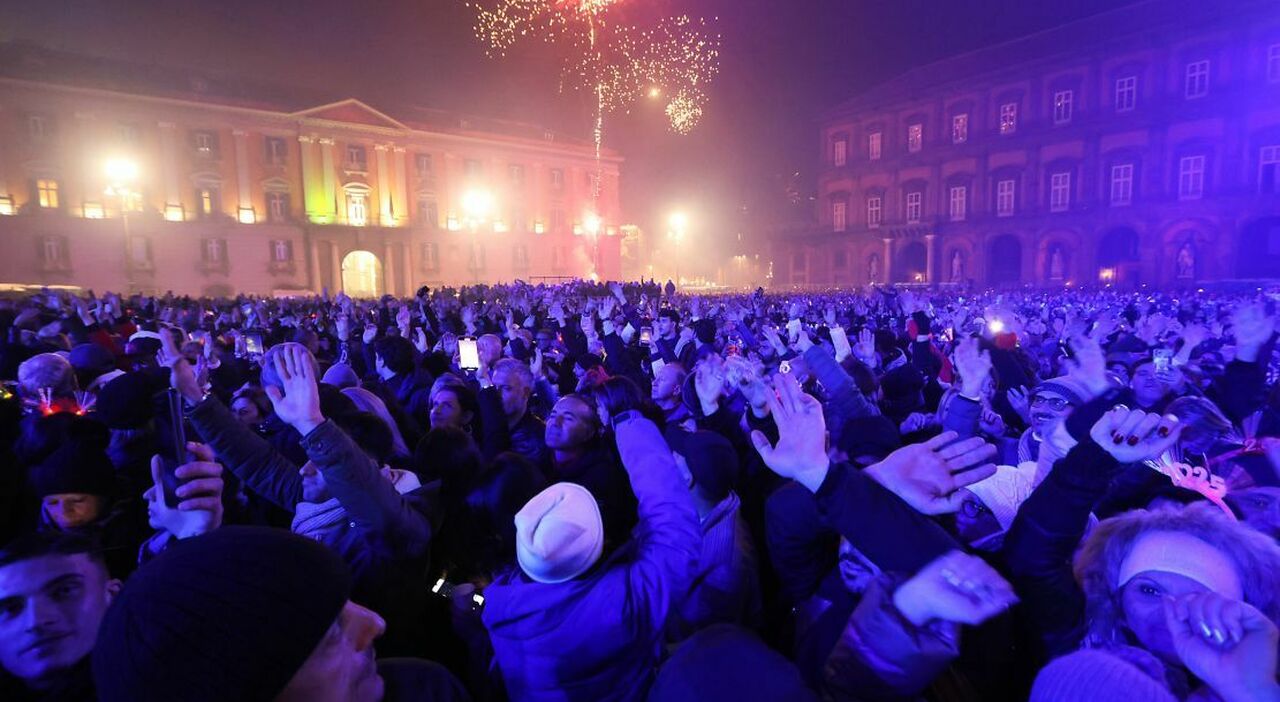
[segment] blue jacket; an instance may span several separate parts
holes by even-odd
[[[666,618],[690,587],[702,537],[690,494],[684,489],[669,449],[655,424],[634,414],[616,425],[617,444],[639,503],[639,522],[630,541],[583,575],[566,583],[546,584],[533,581],[517,568],[503,573],[486,589],[486,607],[483,618],[491,637],[496,659],[512,701],[582,702],[643,700],[659,662]]]

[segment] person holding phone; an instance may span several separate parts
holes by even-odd
[[[383,385],[403,410],[407,412],[419,429],[430,426],[431,403],[430,398],[431,381],[428,375],[418,369],[416,350],[410,340],[397,336],[385,336],[373,342],[374,369]]]

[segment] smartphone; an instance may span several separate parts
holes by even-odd
[[[264,353],[262,335],[258,333],[246,334],[245,340],[246,346],[246,350],[249,354],[256,355],[260,355]]]
[[[164,501],[167,506],[176,508],[179,501],[175,493],[179,483],[176,473],[178,467],[188,462],[187,442],[185,434],[182,399],[177,390],[170,388],[165,393],[167,427],[165,433],[167,445],[160,448],[164,466],[161,477]]]
[[[652,336],[652,332],[651,328],[647,327],[642,327],[640,331],[640,339],[639,337],[640,344],[647,345],[651,343]]]
[[[480,366],[476,339],[471,337],[458,338],[459,366],[463,370],[477,370]]]
[[[1173,352],[1169,349],[1156,349],[1153,353],[1153,362],[1156,373],[1159,376],[1167,375],[1170,371],[1172,367],[1172,360]]]

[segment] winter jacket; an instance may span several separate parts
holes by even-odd
[[[811,373],[822,387],[826,394],[826,404],[824,408],[828,426],[835,428],[838,432],[850,418],[880,414],[877,407],[863,395],[852,378],[825,348],[815,345],[804,352],[803,357]]]
[[[303,438],[302,445],[311,461],[323,475],[329,491],[347,513],[340,523],[316,536],[348,564],[355,581],[352,599],[380,613],[388,623],[387,633],[379,642],[379,650],[395,655],[412,653],[425,633],[418,630],[427,594],[426,572],[433,527],[428,515],[438,512],[433,505],[439,486],[434,482],[401,496],[373,462],[333,421],[326,421]],[[190,414],[193,424],[221,461],[254,492],[293,513],[302,499],[302,483],[297,467],[239,421],[217,400],[211,397],[195,406]]]
[[[632,540],[575,579],[559,584],[536,583],[516,568],[499,575],[486,590],[486,608],[482,616],[491,636],[496,659],[513,702],[623,701],[644,700],[659,660],[667,617],[691,584],[700,544],[698,520],[691,498],[682,485],[670,451],[655,424],[630,412],[616,426],[617,444],[639,503],[640,522]]]
[[[741,500],[732,492],[717,505],[701,524],[702,541],[700,554],[691,587],[683,603],[673,611],[668,626],[668,641],[680,641],[715,623],[733,623],[751,628],[760,625],[762,608],[755,550],[750,533],[739,509]]]
[[[604,526],[606,544],[620,545],[628,540],[637,519],[636,497],[628,482],[627,472],[619,463],[611,447],[598,445],[589,448],[577,458],[563,463],[556,463],[554,453],[549,451],[542,467],[548,482],[572,482],[587,488],[599,505]]]

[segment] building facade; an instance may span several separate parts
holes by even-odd
[[[1271,1],[1235,0],[1213,3],[1164,0],[1134,4],[1040,33],[918,68],[833,108],[822,120],[816,222],[774,232],[771,244],[776,286],[861,285],[874,282],[1012,284],[1190,285],[1204,280],[1280,278],[1280,15]]]
[[[194,294],[288,294],[345,290],[351,295],[410,294],[420,286],[590,276],[617,277],[620,271],[619,156],[608,152],[597,162],[592,145],[567,140],[541,128],[412,108],[389,114],[355,99],[319,103],[171,71],[115,66],[34,48],[9,45],[0,50],[0,242],[0,285],[67,285],[100,290],[165,291]]]

